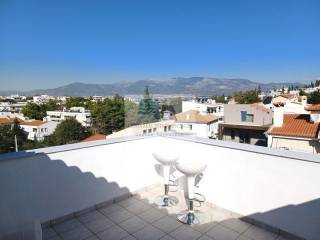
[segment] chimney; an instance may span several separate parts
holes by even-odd
[[[307,96],[301,96],[301,102],[303,106],[306,106],[307,104]]]
[[[275,105],[274,110],[274,126],[277,127],[281,127],[283,123],[284,113],[283,107],[280,106],[276,107]]]

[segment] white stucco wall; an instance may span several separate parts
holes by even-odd
[[[195,140],[202,143],[197,143],[192,140],[162,137],[155,137],[85,148],[85,143],[45,149],[46,154],[37,155],[26,158],[4,160],[0,161],[0,188],[2,192],[0,200],[0,229],[28,218],[37,218],[44,221],[77,211],[117,196],[129,191],[133,191],[155,183],[161,180],[155,169],[156,161],[151,157],[152,152],[174,152],[180,156],[180,161],[204,161],[208,166],[204,173],[204,177],[200,184],[200,190],[210,202],[243,215],[251,216],[268,224],[309,239],[320,235],[320,231],[317,226],[320,219],[320,190],[319,186],[320,178],[320,163],[316,162],[293,159],[295,155],[315,159],[314,156],[293,154],[266,148],[216,141],[211,141],[209,146],[204,140]],[[60,150],[74,147],[79,149],[67,151]],[[278,153],[287,157],[274,156]]]

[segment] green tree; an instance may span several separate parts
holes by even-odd
[[[257,91],[251,90],[243,92],[242,91],[234,93],[234,97],[236,102],[240,104],[251,104],[259,102],[261,102],[261,100],[258,95]]]
[[[27,103],[27,104],[22,110],[23,115],[31,119],[33,119],[42,120],[46,115],[46,107],[42,105],[40,105],[33,103]]]
[[[160,118],[159,106],[157,102],[156,102],[150,97],[148,85],[147,87],[146,85],[144,93],[144,98],[140,101],[139,106],[139,110],[138,112],[141,118],[141,123],[153,122],[159,120]]]
[[[71,97],[67,99],[65,105],[66,108],[77,107],[86,107],[87,101],[85,98],[81,97]]]
[[[63,121],[56,127],[56,128],[53,134],[54,142],[56,145],[60,145],[78,142],[84,139],[89,136],[90,136],[90,130],[86,128],[81,125],[77,120],[73,119],[67,119]]]
[[[139,112],[138,114],[139,109],[138,105],[135,103],[127,100],[126,99],[124,103],[125,109],[125,127],[129,127],[134,125],[138,125],[140,123],[139,120]]]
[[[20,126],[18,121],[16,118],[14,124],[10,125],[6,125],[0,126],[0,153],[10,152],[15,150],[15,135],[17,139],[18,149],[21,150],[22,146],[27,140],[27,136],[26,134]]]
[[[308,101],[309,104],[320,104],[320,91],[318,90],[319,91],[315,91],[309,94]]]
[[[115,131],[119,131],[125,127],[125,106],[123,97],[119,96],[120,95],[115,95],[112,99],[106,98],[103,102],[99,102],[91,105],[93,120],[93,128],[98,132],[105,134],[109,134]]]
[[[42,120],[45,116],[46,118],[46,111],[51,111],[58,110],[59,107],[58,106],[55,100],[48,100],[50,101],[46,104],[38,104],[40,105],[33,103],[27,103],[27,105],[22,109],[22,113],[27,117],[31,119],[33,119]]]

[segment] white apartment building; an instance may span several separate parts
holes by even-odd
[[[0,102],[0,111],[7,112],[19,112],[23,109],[22,108],[26,106],[27,102],[19,102],[15,103],[7,102]]]
[[[47,111],[47,117],[45,118],[47,121],[51,121],[60,122],[67,119],[74,118],[84,126],[86,127],[90,127],[92,125],[91,112],[83,107],[73,107],[69,109],[65,109],[62,111]]]
[[[22,129],[28,134],[27,138],[30,140],[36,140],[40,141],[44,140],[45,136],[47,136],[52,135],[56,128],[59,123],[57,122],[49,121],[51,122],[46,121],[36,120],[29,120],[31,121],[26,121],[20,124]]]
[[[37,104],[43,104],[48,103],[51,98],[50,96],[46,95],[41,95],[39,96],[33,96],[33,102]]]
[[[198,111],[194,110],[191,110],[177,114],[176,115],[176,123],[175,130],[177,133],[190,134],[197,135],[195,136],[206,138],[217,138],[219,126],[218,127],[220,117],[212,114],[202,114]]]
[[[186,101],[182,101],[182,112],[186,112],[190,110],[194,110],[197,111],[202,114],[213,114],[217,116],[222,117],[224,114],[224,105],[221,103],[215,103],[217,102],[213,99],[208,98],[204,97],[199,97],[197,98],[192,100]]]
[[[23,115],[25,114],[20,113],[4,112],[0,112],[0,118],[17,118],[23,120],[28,120],[28,118]]]

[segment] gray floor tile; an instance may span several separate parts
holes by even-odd
[[[257,240],[273,240],[277,238],[277,234],[270,232],[261,228],[259,228],[255,226],[250,226],[248,230],[243,233],[243,235],[252,239]]]
[[[205,234],[212,238],[216,240],[236,240],[240,235],[239,233],[227,228],[220,225],[218,225],[216,226],[208,232]]]
[[[174,240],[176,239],[172,238],[170,235],[166,235],[159,240]]]
[[[93,221],[85,223],[85,225],[88,229],[94,233],[98,233],[105,230],[110,227],[114,225],[114,223],[110,220],[106,218],[102,219],[100,219]]]
[[[221,222],[222,225],[231,229],[237,232],[242,233],[246,231],[251,225],[251,224],[245,222],[239,219],[233,218],[232,219],[228,219],[224,221]]]
[[[237,240],[252,240],[252,239],[247,237],[243,235],[240,235],[238,239],[237,237]]]
[[[117,202],[117,204],[123,207],[127,207],[133,204],[140,202],[140,201],[135,198],[131,197],[126,199],[125,199],[121,201]]]
[[[136,232],[145,227],[148,223],[147,223],[138,217],[136,216],[134,216],[124,221],[119,224],[120,227],[124,229],[131,234]]]
[[[195,230],[188,226],[182,225],[184,226],[181,226],[169,234],[175,239],[178,240],[194,240],[199,238],[202,234],[199,232]]]
[[[151,223],[165,216],[166,215],[162,212],[156,209],[152,208],[151,208],[146,211],[140,214],[139,217],[140,217],[145,221]]]
[[[125,207],[127,210],[134,214],[139,214],[144,212],[151,208],[151,206],[150,205],[145,203],[141,201],[139,201],[137,202]]]
[[[204,234],[205,233],[206,233],[218,224],[217,222],[208,222],[206,223],[200,224],[192,226],[192,228]]]
[[[93,235],[90,231],[83,226],[82,226],[66,232],[61,233],[61,237],[65,240],[83,240]]]
[[[203,235],[198,239],[196,240],[214,240],[214,239],[209,237],[205,235]]]
[[[145,227],[137,232],[133,234],[137,239],[142,240],[157,240],[164,236],[166,234],[160,230],[156,228],[151,225],[149,225]]]
[[[136,238],[134,236],[130,235],[126,237],[121,240],[136,240]]]
[[[129,236],[129,234],[124,230],[118,226],[116,225],[114,225],[106,230],[97,234],[99,238],[99,239],[104,240],[119,240]]]
[[[107,217],[100,212],[95,210],[92,211],[87,213],[79,216],[76,218],[78,218],[80,222],[85,223],[92,221],[104,219]]]
[[[84,239],[87,240],[98,240],[100,239],[96,236],[91,236],[91,237]]]
[[[53,237],[57,236],[57,234],[54,230],[53,228],[46,228],[42,230],[42,232],[43,240],[47,240]]]
[[[69,231],[82,226],[82,224],[77,219],[73,218],[73,219],[68,220],[54,225],[53,228],[59,233],[61,233]]]
[[[182,224],[172,217],[168,216],[166,216],[152,223],[152,225],[153,225],[159,229],[167,233],[169,233],[173,231],[179,227],[183,225]]]
[[[114,212],[110,214],[109,213],[107,217],[112,221],[116,223],[119,223],[124,221],[128,219],[133,216],[135,216],[132,213],[124,209],[123,209]]]
[[[112,205],[109,205],[105,207],[99,208],[98,211],[102,213],[106,216],[108,216],[108,215],[117,211],[123,210],[123,206],[122,208],[120,205],[114,204],[110,204]]]

